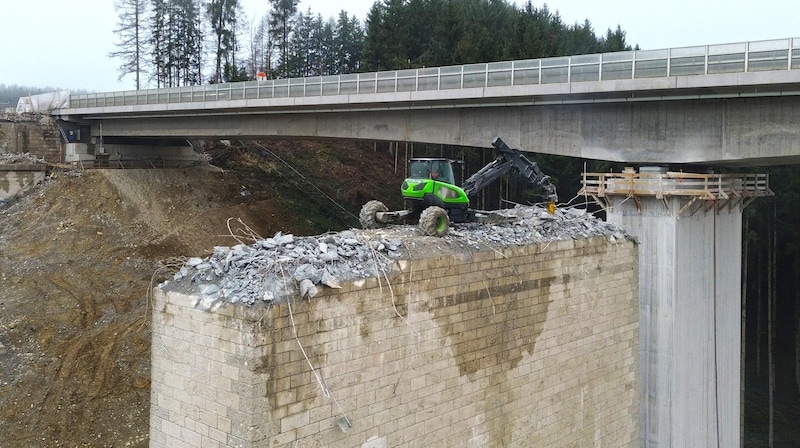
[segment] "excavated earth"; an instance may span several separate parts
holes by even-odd
[[[356,210],[369,198],[366,193],[394,195],[402,178],[392,172],[393,158],[386,152],[375,152],[371,145],[339,147],[334,143],[310,147],[304,142],[272,142],[269,155],[257,146],[247,150],[216,148],[213,163],[226,168],[224,172],[208,167],[166,170],[91,170],[81,173],[53,170],[47,181],[26,196],[0,207],[0,448],[33,447],[148,447],[150,365],[149,290],[172,276],[188,256],[209,256],[215,246],[236,245],[239,239],[279,232],[313,235],[357,225],[357,220],[342,210]],[[358,173],[374,171],[376,166],[387,166],[380,185]],[[311,192],[310,182],[318,185],[325,195]],[[331,169],[341,175],[331,180]],[[292,163],[291,169],[280,160]]]

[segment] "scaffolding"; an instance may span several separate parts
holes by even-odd
[[[769,174],[736,174],[696,173],[661,171],[644,171],[636,172],[631,168],[627,168],[620,173],[583,173],[582,180],[583,186],[578,194],[584,196],[589,196],[608,213],[618,199],[634,201],[639,212],[641,212],[640,197],[653,197],[662,200],[668,211],[672,212],[669,199],[674,197],[679,199],[678,217],[688,212],[690,217],[702,209],[706,212],[713,210],[717,213],[726,208],[740,207],[744,210],[755,198],[775,195],[769,188]]]

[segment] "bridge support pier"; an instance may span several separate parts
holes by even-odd
[[[644,447],[739,447],[741,442],[741,335],[741,275],[742,209],[757,197],[772,195],[766,175],[697,174],[653,169],[637,173],[627,168],[623,173],[584,175],[582,194],[590,195],[606,210],[608,220],[621,225],[639,239],[639,295],[640,329],[639,352],[641,388],[641,439]]]
[[[741,297],[741,263],[742,213],[740,207],[721,211],[703,209],[692,215],[676,215],[682,206],[678,197],[666,201],[644,196],[638,203],[630,201],[614,206],[607,218],[628,228],[640,240],[640,328],[641,434],[644,447],[714,446],[725,447],[740,447]]]

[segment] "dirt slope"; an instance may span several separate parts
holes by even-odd
[[[227,168],[223,173],[201,168],[174,170],[92,170],[77,176],[61,173],[24,199],[0,211],[0,447],[107,446],[148,446],[150,334],[148,323],[147,294],[153,284],[166,278],[165,268],[177,257],[207,254],[215,245],[231,245],[237,242],[230,231],[244,238],[253,233],[269,237],[277,231],[311,235],[355,225],[350,216],[369,195],[396,195],[397,180],[391,169],[393,162],[389,154],[366,147],[281,142],[245,150],[217,147],[214,162]],[[363,172],[377,173],[376,181],[358,177]],[[236,223],[240,218],[249,228]],[[275,157],[290,163],[292,169]]]

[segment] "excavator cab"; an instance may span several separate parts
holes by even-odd
[[[469,219],[465,213],[469,206],[469,199],[463,189],[455,185],[455,180],[451,160],[442,158],[417,158],[409,160],[409,177],[405,179],[401,187],[401,193],[409,208],[416,214],[431,206],[436,206],[447,210],[452,220],[460,223]]]
[[[411,159],[409,163],[409,171],[410,179],[429,179],[450,184],[455,186],[455,180],[452,165],[452,161],[448,159],[438,159],[426,158],[424,159]]]

